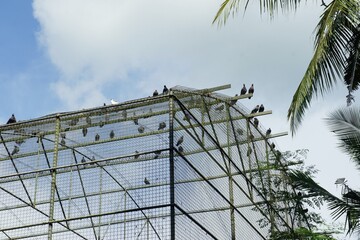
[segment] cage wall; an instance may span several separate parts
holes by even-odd
[[[0,239],[197,239],[263,239],[268,237],[272,230],[283,230],[291,228],[287,214],[275,212],[273,205],[278,204],[285,208],[285,203],[275,203],[270,190],[277,191],[271,179],[282,172],[269,168],[271,151],[268,140],[264,137],[263,129],[254,127],[247,110],[241,104],[231,104],[229,96],[213,93],[204,93],[197,90],[175,86],[171,94],[135,100],[115,105],[73,112],[54,114],[38,119],[0,126]]]

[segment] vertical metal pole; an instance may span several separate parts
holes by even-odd
[[[169,97],[169,148],[170,154],[169,152],[170,178],[170,231],[171,239],[174,240],[175,238],[175,192],[174,187],[175,183],[174,168],[174,121],[174,104],[173,93],[174,92],[170,91]]]
[[[50,240],[52,239],[53,223],[55,197],[56,187],[56,170],[54,169],[55,170],[51,170],[51,178],[52,176],[51,185],[50,200],[49,219],[48,238]],[[51,167],[55,168],[57,167],[58,155],[58,149],[60,130],[60,119],[58,115],[56,118],[55,132],[54,151],[53,162],[53,166]]]
[[[127,202],[127,197],[126,199],[127,195],[127,190],[125,190],[124,195],[124,212],[125,210],[124,215],[124,238],[122,239],[126,239],[126,223],[127,225],[126,218]]]
[[[226,107],[227,111],[227,136],[228,156],[230,157],[228,163],[228,171],[229,191],[229,200],[231,204],[230,205],[230,212],[231,232],[231,239],[234,240],[236,239],[235,221],[234,208],[234,201],[233,184],[233,180],[232,173],[231,164],[230,160],[232,155],[231,148],[231,141],[230,136],[231,132],[230,119],[230,110],[228,106]]]

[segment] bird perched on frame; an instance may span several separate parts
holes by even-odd
[[[271,133],[271,128],[269,128],[266,132],[266,136],[269,136]]]
[[[164,122],[160,122],[159,125],[158,130],[162,130],[162,129],[166,128],[166,123]]]
[[[9,124],[16,123],[16,118],[14,114],[12,114],[10,118],[8,120],[6,124]]]
[[[254,118],[254,126],[257,128],[259,124],[259,120],[256,118]]]
[[[252,84],[248,91],[248,94],[253,94],[254,92],[254,84]],[[250,97],[247,98],[251,99],[251,95]]]
[[[142,126],[138,127],[138,132],[140,133],[144,133],[145,128],[143,127],[145,126]]]
[[[100,135],[97,133],[95,136],[95,141],[99,141],[100,139]]]
[[[176,144],[176,146],[178,146],[183,143],[184,139],[184,136],[181,136],[178,140]]]
[[[83,158],[82,156],[81,163],[85,163],[86,161],[84,157]]]
[[[159,95],[157,90],[156,90],[153,92],[153,96],[158,96]]]
[[[259,108],[259,112],[264,112],[264,105],[262,103]]]
[[[115,134],[113,130],[111,130],[110,135],[109,135],[112,140],[115,136]]]
[[[236,104],[237,100],[238,99],[232,99],[234,100],[230,100],[229,104],[232,106]],[[235,97],[239,96],[237,95],[239,94],[235,94]]]
[[[20,148],[19,147],[15,145],[13,151],[11,153],[12,156],[16,154],[20,151]]]
[[[254,114],[258,112],[259,110],[259,105],[254,106],[256,107],[251,111],[251,114]]]
[[[115,105],[120,103],[118,102],[113,99],[110,100],[110,101],[112,105]]]
[[[243,86],[240,92],[240,95],[245,95],[247,91],[247,89],[244,83]]]
[[[151,185],[150,184],[149,180],[145,177],[144,179],[144,183],[147,185]]]
[[[167,87],[165,86],[167,85],[164,85],[163,92],[163,94],[167,94],[169,91]]]
[[[83,136],[84,137],[87,135],[88,131],[88,130],[85,126],[82,130]]]

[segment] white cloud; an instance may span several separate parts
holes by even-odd
[[[314,24],[313,20],[303,19],[297,20],[287,17],[285,22],[278,20],[276,24],[260,19],[256,8],[256,14],[247,14],[244,20],[231,20],[226,27],[220,29],[210,24],[221,2],[221,1],[210,2],[205,0],[193,1],[188,0],[178,1],[153,0],[155,1],[85,0],[34,0],[34,15],[40,24],[39,40],[53,63],[59,70],[62,75],[53,88],[67,106],[88,106],[93,103],[81,101],[90,93],[99,97],[98,102],[113,97],[123,101],[125,97],[134,98],[150,94],[156,88],[160,89],[165,82],[168,86],[180,84],[196,87],[207,87],[231,82],[238,90],[243,82],[254,82],[269,86],[271,78],[288,78],[294,76],[294,68],[299,73],[298,63],[309,56],[303,57],[303,47],[307,45],[307,54],[311,53],[310,37]],[[104,96],[103,84],[111,84],[118,89],[117,96]],[[288,34],[293,28],[294,24],[297,30],[306,26],[307,34],[293,32]],[[300,16],[306,16],[307,10],[300,13]],[[80,88],[86,85],[86,91]],[[279,86],[277,80],[274,87]],[[68,95],[69,99],[63,97]],[[297,77],[295,82],[301,77]]]

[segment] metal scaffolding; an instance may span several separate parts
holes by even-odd
[[[0,126],[0,239],[266,239],[274,231],[290,230],[299,224],[294,221],[294,213],[291,209],[291,203],[277,199],[275,195],[276,191],[293,191],[286,181],[275,185],[273,176],[286,176],[282,163],[268,140],[288,133],[265,135],[264,127],[254,125],[253,118],[271,114],[271,110],[249,115],[249,110],[237,102],[252,95],[231,97],[215,92],[231,87],[226,85],[208,89],[199,90],[178,86],[174,87],[167,93],[108,106],[72,112],[54,114],[37,119]],[[291,210],[278,212],[279,208]]]

